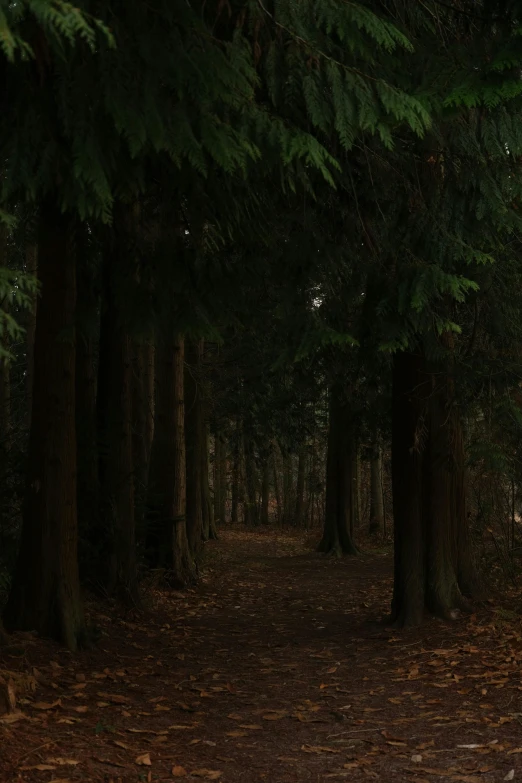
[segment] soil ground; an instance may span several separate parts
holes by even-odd
[[[147,589],[144,608],[123,614],[116,606],[91,615],[102,632],[98,646],[73,656],[52,643],[18,634],[0,660],[0,670],[11,672],[19,711],[0,718],[0,780],[33,782],[102,781],[110,782],[219,780],[225,783],[291,783],[376,780],[413,782],[455,780],[480,783],[522,779],[522,627],[517,613],[488,604],[450,624],[429,618],[421,629],[398,631],[385,626],[392,586],[392,555],[384,552],[337,561],[311,552],[301,538],[266,532],[223,531],[219,541],[209,542],[201,581],[195,589],[179,593]]]

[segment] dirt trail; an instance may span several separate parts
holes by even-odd
[[[522,628],[516,616],[488,609],[449,625],[432,619],[421,631],[395,632],[382,622],[390,606],[392,557],[387,553],[337,561],[305,551],[302,541],[292,537],[224,531],[219,541],[207,544],[207,560],[200,586],[184,594],[148,591],[146,609],[122,617],[120,612],[92,615],[102,632],[99,648],[72,656],[51,643],[19,636],[1,662],[3,670],[31,672],[36,666],[37,690],[17,696],[24,719],[0,725],[0,781],[122,781],[220,780],[226,783],[288,783],[344,780],[421,781],[458,780],[473,783],[518,779],[522,776],[521,680]]]

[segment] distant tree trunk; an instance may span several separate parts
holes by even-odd
[[[303,446],[299,451],[298,458],[297,485],[296,486],[296,499],[294,521],[295,526],[300,529],[304,528],[305,514],[305,490],[306,468],[306,450]]]
[[[185,378],[185,412],[187,491],[186,509],[188,541],[192,555],[197,558],[202,548],[203,534],[203,507],[204,501],[202,489],[204,477],[203,452],[206,438],[204,416],[204,405],[202,381],[201,375],[202,363],[203,340],[191,341],[187,346]]]
[[[153,566],[171,569],[171,583],[175,586],[183,586],[193,581],[195,577],[194,563],[190,553],[186,525],[186,468],[185,445],[184,376],[184,339],[180,334],[171,341],[164,334],[159,336],[156,360],[156,390],[154,435],[152,444],[148,500],[149,522],[153,533],[148,537],[149,553]]]
[[[273,450],[272,455],[272,459],[274,482],[274,492],[276,501],[277,517],[277,522],[280,527],[282,520],[282,509],[281,492],[280,485],[278,464],[277,455],[277,444],[275,444]]]
[[[133,211],[120,204],[115,211],[114,224],[111,241],[105,249],[104,265],[104,290],[100,334],[100,353],[98,387],[98,417],[100,429],[100,490],[102,519],[109,534],[109,559],[106,578],[109,589],[115,590],[124,601],[132,604],[138,601],[136,548],[134,475],[132,437],[132,390],[131,341],[128,329],[128,317],[120,288],[126,284],[126,266],[132,253]]]
[[[201,487],[203,506],[203,537],[204,541],[217,539],[217,533],[215,524],[214,511],[211,495],[209,481],[209,446],[210,436],[208,424],[204,423],[204,436],[202,440],[203,447],[201,456],[202,462],[202,489]]]
[[[145,532],[145,512],[153,432],[154,414],[154,345],[151,338],[144,342],[134,342],[132,353],[132,397],[133,431],[132,441],[135,487],[135,504],[136,526],[138,537],[143,539]]]
[[[268,456],[264,461],[262,478],[261,507],[261,524],[265,526],[269,525],[270,481],[270,460]]]
[[[80,569],[81,579],[91,582],[91,587],[97,583],[100,554],[101,521],[99,517],[99,485],[96,398],[97,394],[96,355],[95,346],[99,330],[99,276],[94,273],[87,229],[83,224],[77,224],[75,233],[77,268],[76,345],[76,412],[75,416],[77,440],[77,495]]]
[[[418,625],[423,618],[425,597],[424,542],[422,511],[423,481],[422,467],[423,457],[423,442],[426,438],[425,399],[428,391],[426,378],[423,372],[423,358],[420,352],[401,352],[394,355],[393,366],[392,437],[392,470],[394,529],[394,589],[392,605],[392,619],[399,625]]]
[[[370,487],[370,519],[369,530],[370,534],[384,534],[384,509],[382,485],[382,454],[381,445],[376,437],[372,445]]]
[[[319,551],[339,556],[343,554],[357,554],[358,552],[350,533],[352,525],[351,521],[355,513],[354,472],[354,440],[351,414],[341,396],[342,390],[336,385],[330,393],[327,459],[326,504],[323,536],[319,546]]]
[[[96,569],[99,558],[99,488],[96,399],[96,375],[93,339],[87,334],[82,334],[77,326],[76,367],[76,409],[77,459],[78,472],[77,485],[78,524],[80,535],[80,558],[82,577],[96,578]]]
[[[283,452],[283,526],[288,526],[292,524],[292,519],[295,507],[293,472],[292,455],[288,452]]]
[[[0,448],[1,456],[0,460],[3,483],[5,482],[5,472],[7,468],[7,457],[10,449],[11,441],[11,383],[10,362],[6,359],[0,357]],[[0,266],[5,267],[9,265],[8,252],[8,231],[6,226],[0,223]],[[0,304],[2,310],[10,314],[11,306],[10,296],[7,296]],[[9,342],[8,335],[4,334],[2,341],[2,348],[9,352]]]
[[[240,460],[241,456],[240,449],[240,434],[241,428],[239,416],[238,416],[236,424],[236,430],[234,434],[233,447],[232,476],[231,518],[232,525],[237,525],[239,521],[239,505],[240,483]]]
[[[452,495],[457,531],[457,578],[462,594],[468,598],[475,597],[481,593],[482,588],[477,565],[474,559],[467,509],[467,484],[468,480],[465,455],[464,437],[459,408],[454,405],[451,418],[452,432],[450,437],[453,450]]]
[[[32,303],[27,315],[26,330],[26,356],[27,360],[26,379],[27,426],[30,427],[30,422],[32,403],[32,396],[34,376],[34,348],[37,308],[37,294],[32,295]],[[37,277],[38,251],[36,242],[29,242],[26,247],[26,269],[27,273]]]
[[[33,630],[56,639],[75,651],[85,634],[84,617],[80,593],[77,551],[75,395],[75,356],[74,323],[76,296],[75,260],[70,219],[62,214],[57,205],[49,200],[41,206],[39,222],[39,271],[43,294],[39,303],[35,338],[34,389],[28,460],[27,482],[21,543],[11,591],[5,611],[4,620],[8,629]]]
[[[216,526],[217,525],[226,523],[226,496],[227,492],[226,473],[226,448],[224,440],[220,434],[215,434],[215,441],[214,478],[214,517]]]
[[[259,518],[257,496],[257,466],[252,443],[249,437],[245,442],[245,473],[247,494],[247,498],[245,506],[245,524],[252,526],[259,526]]]
[[[351,534],[353,539],[355,531],[359,528],[361,519],[361,483],[360,456],[359,445],[357,439],[354,439],[353,444],[353,452],[352,456],[353,460],[353,481],[354,485],[353,506],[353,512],[351,520],[352,527]]]

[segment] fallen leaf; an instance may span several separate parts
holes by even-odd
[[[89,709],[89,707],[85,705],[80,705],[78,706],[70,706],[72,707],[68,708],[78,713],[87,713]]]
[[[288,712],[284,711],[275,711],[266,713],[262,716],[263,720],[273,721],[282,719],[288,716]]]
[[[145,753],[140,755],[135,759],[135,763],[139,765],[146,766],[151,766],[152,764],[151,760],[150,755],[149,753]]]
[[[411,761],[414,763],[421,763],[423,759],[422,755],[416,754],[411,757]]]
[[[59,757],[57,758],[50,758],[45,761],[50,764],[55,764],[61,766],[75,766],[81,763],[79,760],[67,758]]]
[[[171,773],[173,777],[184,777],[187,775],[187,771],[181,766],[177,765],[172,768]]]
[[[325,746],[316,746],[302,745],[301,750],[307,753],[332,753],[337,754],[341,753],[341,750]]]
[[[51,765],[41,763],[43,764],[39,764],[31,766],[24,766],[19,768],[19,770],[24,771],[36,770],[41,771],[56,771],[56,766]]]
[[[17,712],[8,714],[0,718],[0,723],[5,725],[14,723],[22,719],[26,718],[25,714],[21,712]]]
[[[196,769],[198,770],[193,770],[190,774],[195,777],[203,778],[211,780],[215,780],[219,779],[222,775],[221,771],[206,769]]]
[[[503,780],[508,781],[514,780],[515,770],[513,769],[509,771],[503,779]]]
[[[111,703],[118,704],[127,704],[133,702],[130,698],[123,695],[117,694],[113,694],[102,692],[98,692],[97,694],[100,698],[104,699],[108,699]]]
[[[35,709],[42,710],[44,711],[53,709],[61,705],[61,700],[59,699],[51,703],[39,702],[33,703],[32,707]]]

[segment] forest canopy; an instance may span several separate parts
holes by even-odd
[[[0,317],[0,571],[7,631],[36,631],[76,650],[92,640],[84,609],[84,591],[139,606],[141,581],[156,571],[170,589],[196,582],[205,545],[225,523],[320,529],[316,546],[326,554],[356,556],[366,535],[393,535],[395,567],[391,618],[399,625],[419,624],[427,612],[450,619],[484,591],[477,564],[487,530],[505,562],[517,550],[520,503],[522,287],[521,214],[522,104],[520,3],[506,0],[345,1],[112,0],[71,3],[58,0],[0,0]]]

